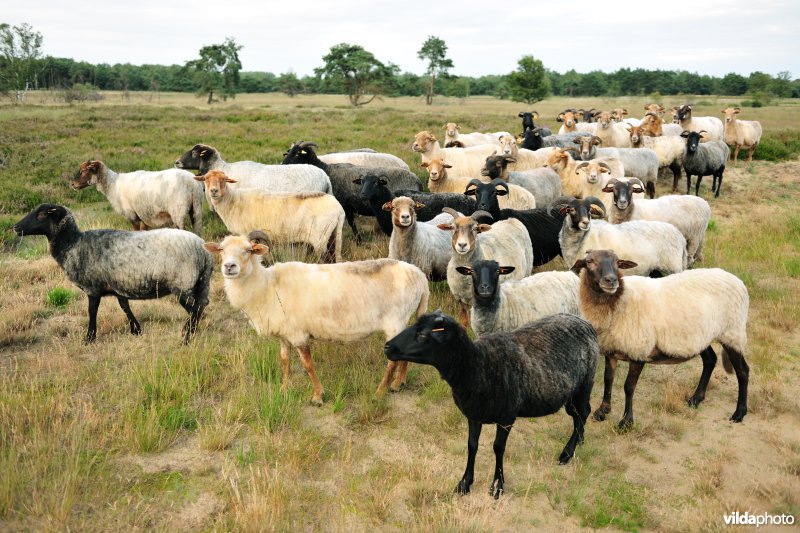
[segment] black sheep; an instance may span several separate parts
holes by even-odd
[[[467,466],[463,476],[455,491],[461,494],[467,494],[473,481],[474,465],[482,424],[497,424],[497,430],[493,448],[496,456],[496,466],[490,494],[498,499],[504,488],[503,455],[510,430],[517,417],[540,417],[555,413],[563,406],[573,420],[574,431],[559,457],[559,464],[566,464],[573,457],[576,445],[583,441],[584,427],[590,411],[590,398],[599,350],[596,333],[590,324],[577,316],[569,314],[552,315],[530,323],[514,331],[488,334],[473,342],[455,319],[438,311],[422,316],[412,325],[385,344],[384,351],[390,361],[406,361],[434,366],[451,387],[455,404],[468,420],[469,429]]]
[[[176,229],[161,229],[144,232],[139,232],[105,229],[80,232],[70,211],[61,205],[41,204],[12,227],[17,235],[43,235],[47,237],[51,254],[70,280],[82,289],[88,296],[89,324],[85,342],[94,342],[96,335],[96,317],[101,298],[105,296],[115,296],[128,319],[131,334],[141,334],[141,325],[131,311],[128,300],[154,299],[172,294],[190,315],[184,327],[184,342],[188,343],[208,302],[209,284],[214,264],[213,257],[203,247],[204,241],[193,233]]]
[[[531,112],[527,112],[523,111],[518,114],[518,117],[522,118],[522,128],[523,132],[537,128],[533,120],[539,118],[539,113],[535,110]],[[551,130],[547,127],[541,127],[541,136],[544,137],[548,136],[552,134]]]
[[[441,214],[444,207],[450,207],[468,216],[476,210],[475,203],[472,199],[462,194],[450,193],[437,193],[421,192],[407,189],[395,190],[393,194],[389,189],[386,176],[372,174],[361,178],[357,178],[354,183],[361,186],[361,194],[369,203],[383,233],[391,236],[393,227],[391,212],[384,211],[383,207],[387,202],[391,202],[395,197],[406,196],[425,206],[416,211],[417,221],[428,221]]]
[[[419,191],[423,188],[418,176],[407,170],[400,168],[379,168],[358,166],[346,163],[327,164],[318,158],[314,150],[318,146],[314,143],[299,141],[291,146],[288,152],[284,154],[283,164],[308,164],[316,166],[326,172],[330,179],[334,195],[344,209],[346,220],[356,237],[357,242],[361,241],[354,220],[354,214],[373,216],[373,211],[366,199],[360,193],[361,187],[353,182],[357,179],[378,172],[387,179],[393,189],[409,189]]]
[[[475,179],[470,182],[465,195],[475,195],[477,204],[476,209],[486,211],[493,216],[493,221],[506,220],[512,218],[519,220],[526,227],[532,243],[533,253],[533,266],[539,266],[545,264],[561,254],[561,249],[558,238],[563,224],[564,216],[557,212],[551,214],[550,208],[537,208],[526,210],[500,209],[497,196],[508,194],[508,185],[504,180],[497,178],[487,184]]]

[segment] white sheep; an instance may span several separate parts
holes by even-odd
[[[530,150],[519,147],[516,138],[510,135],[500,137],[501,148],[499,153],[501,155],[513,158],[514,162],[509,164],[508,169],[511,171],[521,171],[537,169],[545,165],[547,158],[558,148],[552,147],[541,148],[536,150]]]
[[[610,250],[594,250],[574,263],[573,270],[580,272],[581,283],[579,295],[582,315],[596,329],[601,352],[606,358],[605,390],[602,404],[594,414],[595,420],[603,420],[609,412],[614,371],[617,360],[629,361],[629,370],[625,385],[625,412],[618,426],[625,428],[633,424],[632,401],[637,381],[645,363],[670,364],[686,361],[700,354],[703,362],[702,374],[694,394],[688,400],[689,405],[696,407],[704,400],[707,386],[717,360],[716,354],[711,346],[712,342],[720,342],[723,349],[723,364],[727,372],[735,371],[739,387],[736,409],[729,420],[740,423],[747,412],[747,390],[749,378],[749,368],[744,356],[747,343],[747,323],[749,300],[747,288],[737,277],[721,269],[698,269],[675,274],[658,279],[623,275],[619,270],[636,268],[636,263]]]
[[[260,189],[227,187],[229,183],[237,183],[219,170],[213,170],[194,179],[205,182],[207,198],[230,232],[245,235],[255,230],[266,231],[276,243],[304,243],[310,245],[322,260],[328,262],[341,261],[342,239],[342,229],[345,217],[343,208],[333,196],[316,191],[291,194],[270,194]]]
[[[711,209],[707,201],[697,196],[681,195],[669,195],[649,200],[641,198],[634,198],[635,194],[643,192],[644,186],[636,177],[625,181],[610,179],[602,191],[613,195],[608,207],[608,221],[614,225],[634,220],[660,221],[669,223],[676,227],[687,240],[687,266],[691,267],[694,262],[703,260],[702,251],[706,232],[711,216]]]
[[[487,144],[493,144],[499,146],[499,137],[503,135],[510,135],[510,133],[502,131],[498,132],[490,133],[473,132],[464,134],[459,131],[460,127],[457,123],[449,122],[443,126],[445,133],[445,147],[453,147],[457,146],[465,148]]]
[[[400,196],[382,205],[383,210],[391,212],[393,229],[389,242],[389,258],[403,261],[417,265],[430,280],[439,281],[446,279],[447,273],[447,266],[451,256],[451,248],[449,235],[437,228],[438,224],[446,224],[452,222],[452,216],[448,214],[437,215],[430,223],[417,222],[416,210],[425,206],[408,197]]]
[[[633,274],[648,275],[654,272],[667,275],[685,270],[687,262],[686,240],[674,226],[665,222],[643,221],[634,221],[613,225],[601,220],[592,221],[592,218],[604,218],[606,214],[605,206],[595,197],[580,199],[564,197],[553,203],[553,207],[566,216],[559,234],[559,241],[565,264],[570,265],[582,257],[587,251],[597,249],[610,249],[617,250],[626,257],[634,258],[638,264]]]
[[[199,236],[202,229],[202,187],[193,180],[194,176],[191,172],[175,169],[169,169],[161,171],[138,171],[117,174],[100,161],[88,160],[82,164],[71,182],[71,187],[77,191],[92,184],[107,197],[115,211],[129,220],[136,231],[148,228],[158,228],[171,225],[184,230],[185,216],[189,216],[192,222],[192,231]]]
[[[435,136],[428,131],[422,131],[417,134],[412,145],[412,150],[420,154],[422,163],[428,163],[435,159],[446,160],[452,170],[450,174],[455,177],[475,177],[479,175],[486,157],[496,149],[496,145],[482,145],[466,148],[442,148]]]
[[[677,183],[681,176],[681,171],[685,149],[685,142],[678,136],[663,136],[657,137],[644,135],[643,126],[629,126],[629,132],[631,140],[632,148],[646,148],[652,150],[658,158],[659,171],[665,168],[669,168],[673,173],[673,194],[677,189]]]
[[[706,136],[703,141],[720,141],[724,140],[724,129],[722,121],[718,118],[709,116],[697,117],[692,117],[692,106],[688,104],[679,107],[675,106],[671,111],[673,124],[681,127],[683,131],[697,132],[706,131]]]
[[[289,355],[292,347],[296,347],[313,385],[312,403],[322,404],[323,388],[314,369],[309,344],[310,340],[346,342],[363,339],[375,332],[383,332],[387,341],[403,330],[412,314],[420,315],[426,311],[429,294],[427,278],[416,266],[400,261],[381,259],[324,265],[295,262],[279,263],[265,268],[258,257],[268,252],[268,247],[239,236],[228,236],[220,243],[205,243],[205,249],[221,256],[225,292],[230,305],[244,311],[259,334],[279,337],[281,346],[282,390],[286,389],[289,379]],[[398,364],[390,362],[378,390],[379,395],[385,391]],[[401,365],[398,375],[391,388],[399,388],[405,379],[406,365]]]
[[[613,178],[624,179],[625,172],[624,167],[621,162],[614,158],[600,158],[579,162],[576,166],[576,173],[580,179],[576,192],[565,192],[564,194],[581,198],[586,198],[592,196],[599,198],[606,205],[613,200],[613,195],[603,191],[608,181]]]
[[[760,141],[762,133],[762,128],[760,122],[756,121],[745,121],[737,119],[736,115],[740,113],[740,107],[733,108],[729,107],[721,111],[725,115],[724,136],[724,142],[733,148],[734,167],[738,162],[738,152],[741,147],[748,149],[748,162],[752,162],[752,157]]]
[[[455,269],[461,274],[472,278],[473,300],[470,312],[470,322],[473,330],[477,336],[503,331],[512,331],[528,323],[550,315],[565,313],[580,315],[578,300],[579,278],[570,271],[562,272],[552,271],[537,273],[519,280],[514,280],[500,283],[500,276],[509,274],[514,271],[514,266],[502,266],[490,259],[473,261],[470,266],[460,266]]]
[[[628,131],[624,125],[613,120],[611,112],[604,111],[598,116],[597,127],[594,134],[602,141],[603,146],[608,147],[627,148],[631,147],[630,137]]]
[[[315,191],[331,194],[332,190],[330,179],[324,171],[312,165],[267,165],[251,161],[244,161],[228,163],[223,160],[218,150],[208,145],[198,144],[175,161],[175,167],[190,170],[199,170],[199,174],[205,174],[211,170],[220,170],[238,183],[237,187],[246,188],[257,188],[274,193],[285,193]]]
[[[585,161],[606,157],[618,159],[623,165],[627,176],[640,178],[646,185],[650,198],[655,198],[655,184],[658,177],[659,161],[658,157],[654,151],[646,148],[635,149],[631,148],[598,148],[603,142],[601,138],[596,136],[587,137],[576,138],[573,142],[579,146],[578,157]],[[630,137],[627,129],[623,127],[627,135],[630,143]]]
[[[455,218],[451,223],[438,225],[439,229],[451,232],[452,255],[447,267],[447,279],[449,287],[459,304],[461,322],[466,326],[469,322],[468,312],[472,299],[473,291],[471,279],[458,273],[456,268],[460,266],[469,266],[472,261],[482,259],[493,259],[504,265],[515,266],[515,271],[506,279],[522,279],[531,273],[533,262],[533,254],[530,236],[523,223],[516,219],[498,221],[491,225],[477,222],[481,217],[492,218],[486,211],[475,211],[471,216],[463,216],[448,207],[442,210]]]

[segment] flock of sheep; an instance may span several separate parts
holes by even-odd
[[[42,203],[13,227],[18,235],[45,235],[58,265],[89,297],[88,343],[95,339],[97,310],[102,296],[116,296],[135,336],[142,330],[127,301],[174,295],[188,314],[183,341],[189,342],[206,307],[215,256],[219,257],[227,301],[245,314],[260,335],[279,337],[284,389],[288,385],[290,349],[296,348],[313,385],[312,401],[321,405],[324,391],[311,359],[309,340],[352,341],[382,331],[388,364],[377,394],[403,387],[409,362],[433,365],[452,387],[454,400],[469,422],[468,463],[457,492],[469,492],[481,424],[496,424],[496,470],[490,493],[497,498],[503,491],[503,457],[507,436],[516,418],[545,416],[564,408],[574,421],[574,431],[558,461],[567,463],[583,438],[597,358],[605,358],[604,395],[594,418],[602,421],[609,412],[616,362],[629,362],[622,427],[633,424],[632,398],[644,363],[679,363],[700,354],[704,367],[696,390],[688,401],[694,407],[702,401],[717,358],[711,342],[720,342],[725,369],[736,374],[740,391],[732,421],[741,422],[747,411],[748,366],[745,360],[748,293],[740,279],[720,269],[688,269],[702,259],[704,236],[712,213],[707,201],[689,194],[691,177],[714,176],[712,191],[719,195],[730,145],[753,153],[761,134],[760,123],[737,120],[738,108],[724,109],[725,123],[714,117],[693,117],[690,104],[673,108],[673,124],[663,123],[664,107],[650,103],[642,119],[624,118],[628,111],[566,110],[557,116],[563,125],[557,134],[536,125],[537,112],[521,112],[523,133],[461,133],[457,123],[445,124],[445,148],[430,130],[417,133],[411,146],[428,174],[427,190],[399,157],[366,149],[317,156],[315,142],[294,142],[278,166],[246,161],[227,163],[216,148],[199,143],[176,160],[175,168],[158,172],[117,173],[94,159],[82,163],[70,184],[75,190],[94,185],[137,231],[80,230],[68,208]],[[345,221],[360,242],[355,215],[372,216],[389,239],[389,258],[342,262],[342,237]],[[265,268],[261,258],[275,243],[305,244],[322,263],[283,262]],[[427,314],[430,281],[446,280],[460,311],[459,321],[438,312]],[[217,244],[201,240],[203,195],[231,234]],[[687,195],[654,196],[659,170],[671,169],[675,188],[683,170],[687,177]],[[559,256],[570,270],[531,272]],[[469,324],[477,336],[475,342],[466,335]],[[194,233],[182,229],[188,216]]]

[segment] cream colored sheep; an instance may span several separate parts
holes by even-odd
[[[737,119],[736,115],[740,113],[740,107],[733,108],[729,107],[721,111],[725,115],[724,134],[724,141],[732,148],[733,152],[734,166],[738,164],[738,152],[741,147],[748,149],[748,162],[752,162],[752,156],[760,141],[762,133],[762,128],[760,122],[756,121],[745,121]]]

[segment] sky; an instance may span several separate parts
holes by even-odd
[[[361,45],[384,63],[393,62],[404,71],[422,74],[426,64],[417,58],[417,52],[429,34],[444,39],[454,66],[450,74],[472,76],[508,73],[516,68],[518,59],[528,53],[541,60],[546,68],[560,72],[600,70],[610,72],[622,67],[691,71],[718,76],[733,72],[745,75],[757,70],[774,75],[781,71],[791,71],[793,78],[800,78],[800,0],[671,0],[659,3],[627,0],[519,1],[431,0],[427,1],[305,0],[298,2],[263,0],[227,0],[220,2],[149,0],[84,0],[74,3],[61,0],[32,0],[25,2],[0,1],[0,21],[14,25],[26,22],[43,35],[43,54],[97,63],[182,64],[197,57],[201,46],[223,42],[229,36],[244,46],[239,55],[245,71],[294,72],[300,76],[312,73],[331,46],[343,42]]]

